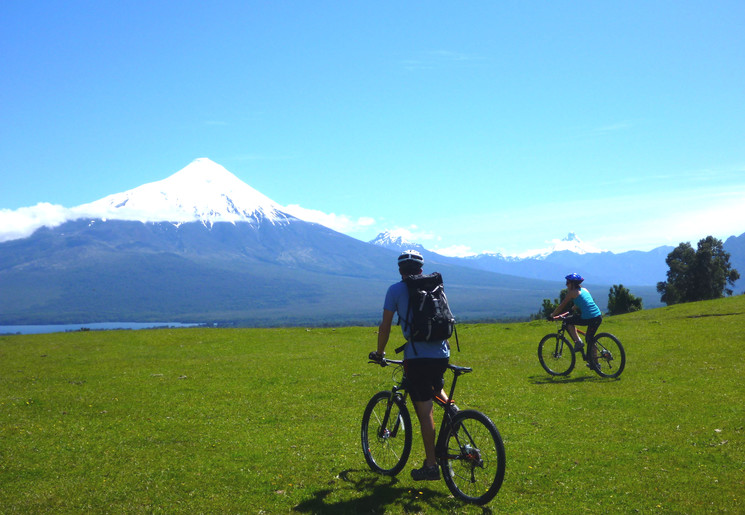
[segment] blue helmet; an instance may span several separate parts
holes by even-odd
[[[580,275],[576,273],[571,273],[564,278],[568,281],[570,281],[580,283],[584,281],[584,278]]]

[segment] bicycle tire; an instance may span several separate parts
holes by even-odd
[[[541,364],[545,371],[554,376],[566,376],[574,369],[576,361],[575,352],[573,346],[564,336],[557,333],[552,333],[543,337],[538,346],[538,357]]]
[[[383,475],[394,476],[400,472],[406,464],[412,448],[412,429],[410,415],[403,400],[398,396],[393,399],[390,412],[386,421],[386,416],[389,400],[393,394],[391,391],[381,391],[374,395],[367,404],[362,418],[361,429],[361,440],[364,457],[370,468],[374,471]]]
[[[599,333],[595,335],[595,345],[598,351],[596,356],[591,356],[587,359],[591,361],[592,370],[600,376],[606,378],[616,378],[620,376],[624,369],[626,360],[625,351],[620,341],[613,335],[609,333]]]
[[[502,438],[494,423],[483,413],[473,410],[465,410],[457,413],[446,430],[445,443],[445,454],[439,458],[444,480],[452,494],[457,498],[469,503],[483,505],[491,501],[498,492],[503,482],[506,468],[506,457]]]

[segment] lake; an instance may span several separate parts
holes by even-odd
[[[131,330],[157,328],[182,328],[199,326],[204,324],[187,324],[168,322],[150,322],[146,323],[126,322],[108,322],[104,323],[76,324],[40,325],[0,325],[0,334],[35,334],[61,332],[78,331],[82,329],[93,330],[105,330],[124,329]]]

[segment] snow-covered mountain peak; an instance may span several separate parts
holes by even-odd
[[[518,257],[527,258],[542,259],[556,252],[568,251],[578,254],[586,254],[603,252],[602,250],[595,247],[582,241],[574,232],[570,232],[567,236],[560,240],[553,240],[548,248],[538,250],[534,250],[523,253]]]
[[[166,184],[176,188],[192,188],[190,187],[209,185],[217,189],[229,191],[235,187],[246,186],[242,181],[222,166],[207,158],[197,158],[184,168],[159,182],[161,184]]]
[[[558,242],[555,243],[552,248],[554,252],[567,250],[578,254],[595,253],[603,252],[599,249],[582,241],[574,232],[570,232],[567,236]]]
[[[391,249],[398,250],[412,249],[415,250],[422,248],[419,244],[411,242],[408,238],[410,237],[410,233],[405,230],[397,230],[391,231],[387,230],[381,233],[368,243]]]
[[[163,180],[145,184],[130,190],[105,197],[97,201],[74,208],[82,216],[108,219],[132,220],[156,222],[186,222],[199,221],[210,225],[216,222],[237,222],[242,221],[255,222],[266,220],[272,223],[282,223],[294,218],[282,211],[281,206],[242,181],[222,166],[206,158],[199,158],[184,168]]]

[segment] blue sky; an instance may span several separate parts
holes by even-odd
[[[0,6],[0,207],[4,228],[24,209],[43,203],[72,207],[169,176],[199,157],[208,157],[278,203],[313,210],[340,231],[367,241],[383,230],[400,230],[425,247],[453,254],[498,251],[515,254],[543,247],[571,231],[593,246],[617,252],[697,240],[710,234],[723,239],[745,230],[745,1],[509,2],[290,2],[286,1],[162,2],[7,1]]]

